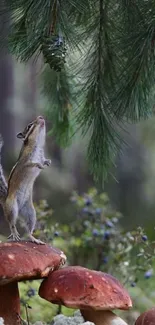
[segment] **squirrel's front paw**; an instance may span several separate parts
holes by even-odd
[[[49,166],[51,165],[51,160],[50,159],[46,159],[44,162],[44,165]]]
[[[38,167],[40,169],[44,169],[44,165],[40,164],[41,163],[36,163],[36,167]]]

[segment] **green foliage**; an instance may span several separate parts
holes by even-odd
[[[79,196],[75,193],[71,199],[75,207],[75,214],[71,223],[67,225],[65,224],[60,225],[51,223],[51,219],[52,211],[48,209],[47,203],[43,200],[37,208],[37,213],[39,217],[36,234],[43,240],[51,242],[56,246],[60,248],[64,247],[65,253],[68,259],[68,263],[72,265],[82,265],[86,267],[107,272],[117,277],[120,281],[128,286],[135,284],[139,285],[141,287],[144,278],[151,278],[154,261],[154,242],[150,242],[144,232],[140,227],[130,232],[125,232],[121,226],[121,220],[122,216],[111,207],[108,197],[105,193],[99,194],[97,193],[96,189],[92,189],[83,196]]]
[[[89,134],[88,151],[88,160],[91,172],[100,180],[105,179],[108,169],[114,162],[116,153],[120,147],[120,140],[121,126],[125,120],[137,122],[142,118],[147,118],[152,112],[152,100],[155,74],[154,63],[155,59],[154,42],[154,1],[138,0],[134,1],[122,0],[117,1],[111,0],[81,0],[77,1],[71,0],[64,1],[32,0],[2,0],[2,14],[10,13],[11,17],[9,33],[9,51],[23,62],[27,62],[30,58],[41,54],[52,70],[50,75],[44,64],[43,79],[45,83],[44,92],[50,103],[48,111],[52,124],[53,130],[58,142],[64,145],[68,142],[70,135],[70,124],[72,124],[72,115],[67,112],[67,103],[72,102],[72,96],[74,92],[73,109],[76,129],[81,129],[83,134]],[[56,87],[58,79],[62,81],[61,92]],[[56,78],[56,86],[52,87]],[[47,88],[47,79],[50,84]],[[67,85],[71,85],[69,90]]]
[[[120,9],[122,13],[122,25],[120,37],[120,45],[123,68],[119,77],[119,83],[118,92],[116,93],[115,108],[116,115],[120,116],[120,114],[124,115],[128,120],[137,121],[141,118],[147,118],[152,112],[152,104],[151,100],[154,87],[154,76],[155,78],[154,67],[155,54],[154,43],[154,24],[155,20],[154,13],[154,1],[136,1],[136,3],[130,3],[127,1],[122,1],[122,8],[120,5]]]
[[[113,106],[111,103],[111,92],[115,89],[116,72],[112,48],[111,45],[111,25],[108,19],[110,9],[107,0],[103,6],[103,1],[101,1],[95,9],[93,15],[90,12],[89,22],[87,25],[87,31],[84,35],[85,39],[89,33],[89,42],[87,42],[87,46],[83,56],[83,64],[80,64],[78,74],[81,74],[81,78],[83,82],[80,91],[82,95],[79,102],[79,109],[76,120],[82,131],[83,135],[90,134],[90,138],[87,152],[88,160],[91,172],[93,172],[96,177],[101,176],[101,181],[103,174],[105,178],[109,166],[114,162],[116,154],[120,145],[118,121],[116,122],[114,115]]]
[[[125,232],[121,225],[121,221],[122,215],[113,209],[106,194],[104,193],[97,193],[96,189],[91,189],[81,197],[75,192],[71,198],[71,202],[75,209],[72,221],[68,224],[61,224],[55,223],[52,216],[53,212],[49,207],[46,201],[41,201],[39,205],[36,205],[37,215],[37,223],[35,236],[46,242],[51,244],[63,250],[67,257],[68,264],[73,265],[81,265],[93,269],[109,273],[119,279],[121,283],[125,285],[131,294],[134,304],[134,309],[142,311],[153,306],[155,302],[154,295],[154,273],[155,264],[154,257],[155,243],[150,241],[144,232],[140,227],[130,232]],[[58,313],[58,306],[53,305],[39,298],[37,294],[40,281],[21,283],[22,314],[25,319],[25,306],[29,306],[33,308],[27,310],[31,321],[42,320],[50,322],[54,316]],[[63,307],[62,312],[66,315],[72,315],[73,311]]]
[[[72,125],[70,117],[72,113],[73,93],[72,95],[71,86],[67,73],[65,69],[58,73],[50,69],[48,65],[46,65],[43,75],[42,90],[44,95],[48,94],[47,108],[46,110],[47,116],[52,123],[52,127],[49,133],[55,136],[59,144],[65,146],[69,141],[71,137],[72,132]]]

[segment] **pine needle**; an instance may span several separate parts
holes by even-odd
[[[48,101],[47,115],[52,124],[52,131],[60,145],[66,145],[74,132],[72,125],[76,123],[76,129],[81,129],[83,136],[89,135],[89,139],[87,155],[90,169],[97,179],[105,179],[108,171],[115,160],[115,156],[120,148],[122,142],[120,125],[125,121],[136,122],[151,115],[154,95],[155,66],[155,4],[153,0],[117,0],[78,0],[26,0],[2,0],[0,15],[4,16],[2,21],[11,17],[9,28],[9,51],[18,59],[23,62],[27,62],[30,58],[43,52],[43,39],[55,34],[65,39],[66,51],[62,61],[62,72],[55,72],[46,65],[42,76],[43,84],[43,92]],[[6,45],[6,36],[1,32],[0,39],[1,46]],[[46,56],[44,55],[45,62],[49,63]]]
[[[50,69],[47,65],[42,75],[42,92],[46,97],[48,101],[46,111],[47,116],[52,124],[50,134],[55,136],[58,143],[64,147],[64,146],[68,145],[71,139],[72,132],[72,128],[71,124],[70,117],[72,113],[72,104],[73,98],[70,81],[65,69],[58,73]]]

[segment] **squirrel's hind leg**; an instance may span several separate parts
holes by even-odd
[[[18,216],[18,205],[16,201],[13,202],[13,206],[12,204],[12,200],[7,199],[3,208],[4,210],[4,214],[9,225],[11,233],[8,239],[15,241],[19,241],[20,240],[20,236],[17,230],[16,225],[17,220]]]
[[[22,216],[23,216],[26,221],[27,235],[30,241],[37,244],[45,244],[45,243],[38,239],[37,239],[33,236],[33,232],[36,224],[36,212],[31,198],[29,198],[26,202],[22,208],[20,212]]]

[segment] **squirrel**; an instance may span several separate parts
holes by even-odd
[[[37,239],[33,236],[33,232],[35,227],[36,221],[36,212],[34,207],[32,198],[33,196],[33,187],[35,180],[45,166],[50,166],[52,160],[44,158],[44,150],[46,131],[45,121],[42,116],[38,116],[36,119],[27,125],[23,132],[18,133],[17,138],[23,139],[23,144],[20,152],[19,157],[16,163],[12,169],[8,179],[8,183],[7,183],[4,175],[2,166],[0,161],[0,203],[3,207],[4,215],[9,225],[11,233],[8,238],[19,241],[20,240],[20,236],[17,230],[16,225],[17,219],[19,214],[27,219],[27,226],[28,238],[33,242],[39,244],[44,244],[43,242]],[[3,144],[2,136],[0,139],[0,153],[2,148]]]

